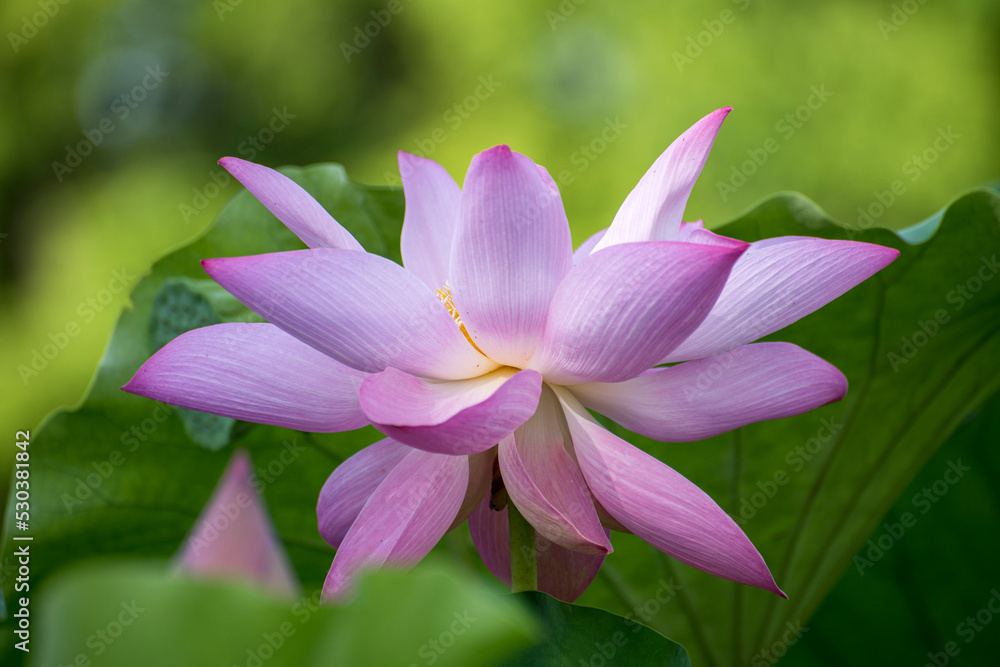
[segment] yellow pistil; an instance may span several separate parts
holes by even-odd
[[[458,311],[453,302],[449,284],[447,281],[444,287],[436,290],[438,297],[442,302],[459,327],[463,334],[472,346],[484,356],[488,356],[476,345],[464,324]]]

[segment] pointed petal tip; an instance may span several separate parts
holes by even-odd
[[[399,165],[401,166],[405,164],[409,166],[416,165],[422,162],[433,162],[433,160],[414,154],[408,152],[401,149],[397,151],[397,157]]]
[[[864,263],[870,270],[867,275],[868,278],[891,264],[901,255],[898,249],[873,243],[849,240],[834,240],[830,243],[845,244],[853,246],[854,258],[860,263]]]
[[[218,278],[232,262],[249,258],[243,257],[218,257],[214,258],[206,258],[199,261],[203,270],[210,277],[218,282]]]
[[[144,372],[154,357],[151,357],[143,363],[130,380],[120,387],[122,391],[138,396],[149,398],[148,394],[149,386],[146,380],[146,373]]]
[[[789,597],[777,584],[770,573],[765,566],[766,578],[765,576],[761,582],[754,582],[750,581],[738,582],[770,592],[788,601]]]
[[[246,483],[249,487],[250,460],[250,456],[248,451],[242,448],[236,448],[230,461],[230,473],[231,477]]]
[[[692,128],[701,125],[715,125],[715,132],[717,133],[722,124],[733,109],[733,106],[724,106],[708,114],[696,123]]]
[[[899,257],[900,253],[898,249],[886,247],[887,246],[879,246],[883,255],[885,259],[885,266],[886,266],[894,261]]]
[[[226,156],[218,160],[219,164],[233,175],[239,179],[241,173],[245,173],[250,169],[263,167],[261,165],[239,158],[230,156]]]
[[[775,594],[788,601],[789,597],[777,584],[766,565],[764,565],[764,570],[766,574],[761,583],[744,582],[747,584]]]
[[[485,150],[475,156],[474,161],[482,159],[498,159],[510,157],[514,153],[507,144],[501,144]]]

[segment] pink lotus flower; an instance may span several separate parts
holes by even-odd
[[[308,431],[344,431],[371,423],[388,437],[358,452],[334,471],[319,495],[319,532],[338,550],[324,588],[328,597],[342,596],[360,569],[418,563],[447,531],[468,519],[476,548],[498,579],[511,581],[506,512],[501,510],[505,493],[538,533],[540,589],[569,601],[583,592],[612,548],[607,528],[631,532],[679,560],[713,574],[783,594],[747,536],[711,498],[671,468],[599,426],[588,407],[641,434],[662,441],[695,441],[757,421],[795,415],[843,397],[847,381],[836,368],[791,343],[750,343],[812,312],[893,261],[898,251],[864,243],[787,236],[749,244],[680,221],[687,200],[729,107],[709,114],[668,147],[627,198],[609,228],[572,251],[569,228],[557,187],[543,167],[501,145],[474,157],[462,188],[434,161],[399,153],[406,207],[401,246],[404,267],[367,252],[302,188],[275,171],[230,157],[220,162],[312,249],[202,262],[211,277],[272,324],[222,324],[185,333],[153,356],[124,389],[191,409]]]

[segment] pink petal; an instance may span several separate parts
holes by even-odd
[[[613,551],[601,524],[582,474],[566,449],[569,434],[562,428],[558,402],[551,391],[545,391],[540,399],[537,412],[511,435],[499,443],[499,462],[504,484],[510,499],[535,530],[550,540],[567,548],[589,554],[605,554]]]
[[[371,496],[393,468],[409,453],[411,449],[387,437],[361,450],[340,464],[329,477],[321,490],[317,505],[318,528],[321,535],[333,548],[338,548],[348,531]]]
[[[467,520],[484,498],[488,499],[493,479],[493,474],[497,458],[497,448],[495,446],[489,450],[472,455],[468,457],[469,471],[469,483],[463,503],[449,530],[456,528]]]
[[[607,511],[644,541],[687,564],[717,576],[769,590],[785,597],[774,581],[759,553],[735,522],[701,489],[658,460],[612,434],[594,422],[585,409],[564,389],[559,394],[573,439],[577,459],[590,488]]]
[[[125,391],[182,407],[249,421],[314,432],[336,432],[356,429],[369,424],[358,404],[358,392],[365,374],[338,362],[269,324],[227,323],[196,329],[180,335],[152,356],[124,387]]]
[[[702,170],[723,121],[732,108],[726,107],[715,111],[700,120],[671,144],[649,169],[623,203],[606,234],[596,246],[595,252],[620,243],[676,239],[686,204],[695,183]]]
[[[467,458],[428,453],[412,449],[389,473],[370,498],[342,542],[325,582],[323,594],[327,600],[343,598],[349,591],[358,572],[384,566],[409,567],[420,561],[447,531],[462,505],[469,481]]]
[[[219,483],[188,536],[177,558],[178,567],[182,570],[200,575],[242,578],[256,583],[276,593],[295,595],[299,588],[296,577],[281,543],[277,537],[263,502],[251,484],[252,469],[249,454],[239,449],[231,459]]]
[[[218,162],[247,188],[265,207],[311,248],[337,248],[363,251],[363,246],[344,228],[310,195],[300,186],[289,178],[270,168],[233,157],[225,157]]]
[[[572,265],[571,239],[565,213],[558,191],[530,159],[502,145],[475,156],[469,169],[463,190],[458,227],[452,249],[450,282],[454,303],[472,339],[492,359],[503,364],[522,368],[540,339],[550,301],[557,287]]]
[[[711,245],[734,248],[741,247],[745,247],[745,242],[720,235],[704,228],[702,221],[697,221],[693,223],[682,223],[677,240],[685,242],[706,245]]]
[[[615,382],[632,378],[656,364],[695,330],[712,307],[742,249],[674,242],[649,242],[616,245],[591,255],[575,266],[559,288],[553,300],[541,345],[528,366],[541,372],[547,381],[562,384],[592,381]]]
[[[376,255],[336,249],[316,249],[242,257],[203,260],[204,269],[219,283],[257,313],[300,340],[348,366],[366,372],[379,372],[391,366],[425,377],[451,379],[477,376],[496,367],[469,343],[435,292],[399,265]]]
[[[781,329],[838,297],[892,262],[900,254],[897,250],[867,243],[799,237],[780,237],[754,242],[735,265],[722,293],[712,310],[694,333],[662,361],[677,361],[717,355]]]
[[[604,561],[605,554],[586,554],[570,550],[546,539],[536,531],[535,542],[537,561],[538,589],[565,602],[573,602],[584,592],[596,575]],[[483,561],[494,576],[510,588],[511,582],[510,551],[508,511],[506,507],[500,511],[491,511],[488,497],[476,509],[469,519],[469,526],[473,542]]]
[[[660,441],[694,441],[720,434],[754,422],[797,415],[842,398],[847,391],[847,380],[839,370],[820,358],[790,343],[758,343],[744,346],[718,356],[701,359],[666,368],[656,368],[626,382],[580,384],[568,388],[585,406],[610,418],[630,430]]]
[[[425,451],[455,455],[472,454],[486,450],[511,433],[534,413],[541,390],[542,380],[538,373],[528,370],[519,372],[506,368],[472,379],[447,382],[429,382],[389,367],[384,372],[366,377],[360,391],[360,405],[365,414],[380,431],[402,443]]]
[[[606,227],[605,229],[599,231],[588,238],[577,248],[573,255],[573,260],[575,266],[577,264],[583,259],[590,255],[596,246],[603,238],[607,231]]]
[[[434,161],[400,151],[398,155],[399,165],[406,202],[405,213],[401,239],[401,250],[404,267],[435,290],[445,286],[449,276],[450,255],[454,233],[458,218],[461,190],[444,168]]]

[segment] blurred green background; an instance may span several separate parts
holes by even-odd
[[[843,222],[862,223],[860,208],[877,224],[900,228],[933,214],[964,189],[993,181],[1000,172],[1000,130],[997,119],[1000,54],[1000,6],[990,0],[810,3],[737,1],[600,3],[595,0],[490,3],[392,1],[267,3],[238,0],[191,1],[9,0],[0,7],[5,43],[0,49],[0,351],[6,374],[0,396],[0,420],[7,434],[37,426],[46,413],[81,398],[128,292],[154,259],[199,234],[237,187],[214,162],[231,154],[271,166],[337,161],[359,182],[397,184],[396,150],[416,152],[440,161],[460,183],[472,154],[502,142],[545,165],[559,182],[577,243],[607,224],[637,179],[678,134],[715,107],[734,106],[687,208],[687,217],[718,226],[777,189],[802,191]],[[13,439],[6,435],[0,450],[0,470],[6,478]]]

